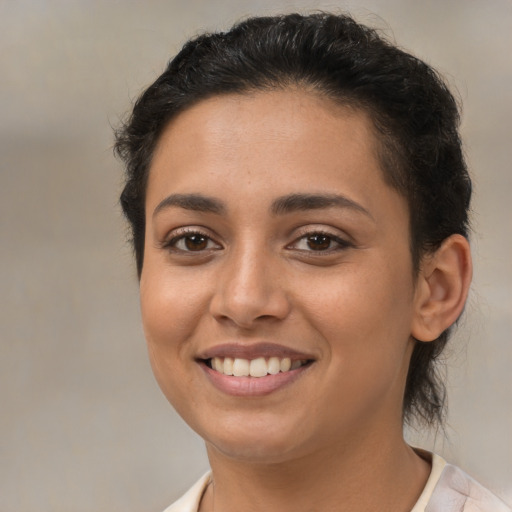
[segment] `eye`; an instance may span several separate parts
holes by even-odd
[[[196,231],[185,231],[174,235],[165,245],[165,247],[175,251],[188,252],[199,252],[211,250],[216,250],[222,248],[219,244],[215,242],[208,236],[203,233]]]
[[[333,242],[332,238],[326,235],[322,234],[313,234],[306,237],[306,243],[309,249],[317,251],[321,251],[325,250],[330,249]]]
[[[332,234],[321,232],[311,232],[297,239],[290,247],[301,251],[328,252],[345,249],[350,246],[350,243]]]

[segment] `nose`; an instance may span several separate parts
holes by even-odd
[[[214,294],[210,304],[210,312],[218,321],[231,323],[242,329],[253,329],[264,323],[279,321],[287,317],[290,311],[290,303],[284,284],[284,277],[278,261],[278,256],[265,255],[264,251],[250,249],[237,251],[232,257],[227,257],[223,263]]]

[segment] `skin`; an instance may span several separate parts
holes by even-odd
[[[385,183],[377,156],[377,143],[368,117],[362,112],[337,105],[308,91],[288,90],[216,97],[198,103],[175,118],[163,133],[153,159],[147,188],[145,257],[140,284],[142,317],[152,366],[159,385],[176,410],[206,442],[215,485],[208,487],[201,505],[201,511],[373,510],[406,511],[412,508],[427,480],[430,466],[405,444],[402,434],[402,399],[413,343],[411,335],[429,341],[455,320],[462,309],[470,275],[469,252],[462,237],[454,237],[440,252],[426,260],[419,275],[414,277],[409,244],[409,216],[405,198]],[[246,347],[263,342],[273,343],[306,354],[311,362],[294,380],[267,395],[233,396],[212,385],[200,356],[222,344]],[[291,194],[344,197],[347,201],[311,208],[276,210],[275,202]],[[166,199],[177,196],[204,195],[216,202],[218,211],[204,210],[197,200],[187,203]]]

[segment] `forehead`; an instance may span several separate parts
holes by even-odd
[[[186,130],[191,127],[195,138],[199,135],[197,123],[201,124],[201,132],[208,132],[208,137],[224,135],[224,140],[235,142],[240,139],[241,132],[236,133],[242,123],[247,123],[254,132],[264,129],[266,137],[276,136],[280,137],[295,136],[309,125],[313,125],[319,121],[323,123],[323,136],[328,135],[327,131],[337,119],[342,120],[351,119],[354,129],[364,129],[370,143],[378,143],[373,124],[367,111],[347,101],[336,101],[319,92],[295,87],[288,88],[250,91],[242,93],[217,95],[201,100],[177,114],[167,125],[157,145],[157,152],[163,140],[179,131],[185,136],[190,135]],[[319,126],[314,126],[312,130],[317,130]]]
[[[370,117],[360,109],[337,103],[317,93],[295,89],[286,89],[217,96],[199,102],[176,116],[164,130],[154,154],[148,184],[148,202],[156,201],[162,189],[174,189],[173,192],[192,192],[207,182],[225,192],[234,179],[239,187],[247,187],[255,193],[270,194],[269,185],[282,194],[309,191],[325,192],[334,186],[347,188],[360,199],[370,203],[372,194],[376,187],[386,187],[378,155],[379,143]]]

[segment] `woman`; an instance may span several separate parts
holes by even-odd
[[[510,509],[491,493],[439,457],[407,446],[403,438],[403,422],[416,420],[428,426],[443,420],[444,387],[435,374],[435,362],[446,344],[450,328],[462,312],[471,279],[471,258],[467,237],[471,184],[460,149],[457,103],[433,69],[380,38],[377,33],[344,15],[295,15],[249,19],[226,33],[203,35],[189,42],[136,103],[131,118],[118,134],[116,149],[127,165],[126,184],[120,201],[131,226],[139,276],[143,322],[153,371],[165,395],[189,425],[205,439],[211,470],[168,512],[293,511],[505,511]]]

